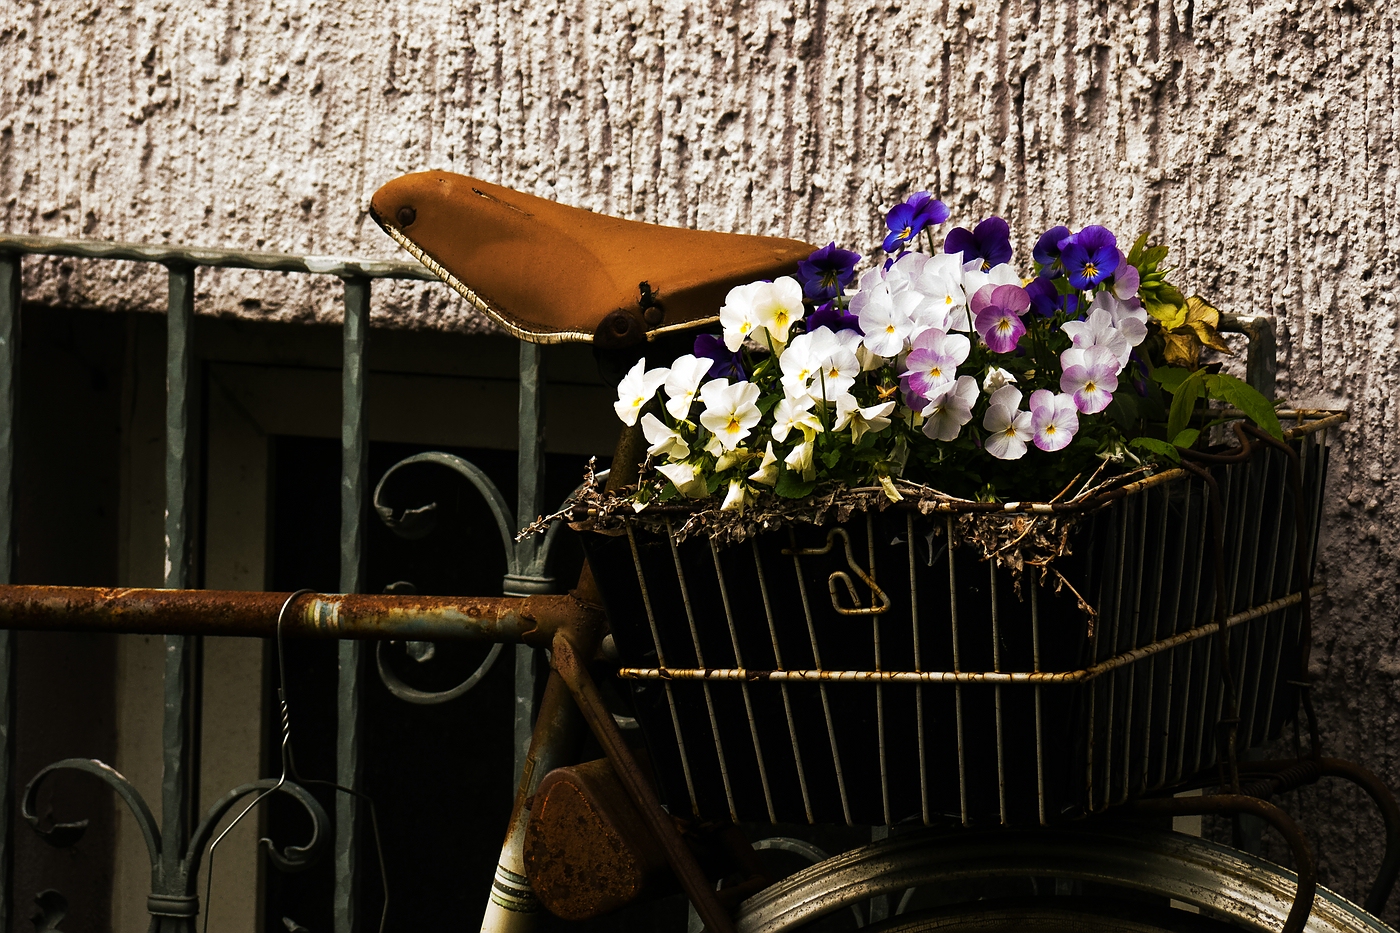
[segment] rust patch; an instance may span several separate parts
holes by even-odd
[[[526,874],[537,897],[551,913],[568,920],[584,920],[610,913],[636,900],[666,876],[666,862],[637,811],[618,782],[606,759],[554,770],[543,779],[534,797],[524,845]]]

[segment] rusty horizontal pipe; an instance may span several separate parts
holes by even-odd
[[[538,647],[550,647],[555,632],[602,624],[602,613],[567,595],[545,595],[520,598],[502,597],[416,596],[306,593],[297,597],[286,612],[282,633],[288,637],[497,642],[523,642]],[[0,586],[0,629],[156,634],[186,634],[267,637],[275,635],[277,615],[290,594],[270,592],[33,586]]]
[[[944,683],[1049,684],[1082,683],[1105,673],[1209,635],[1299,604],[1304,597],[1301,591],[1259,605],[1226,618],[1223,625],[1213,622],[1111,657],[1091,667],[1070,671],[1042,672],[902,671],[799,670],[753,670],[741,668],[622,668],[617,671],[618,678],[634,680],[677,680],[772,682],[898,683],[911,684]],[[1320,595],[1327,587],[1319,583],[1308,591],[1311,596]]]

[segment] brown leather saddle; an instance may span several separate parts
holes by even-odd
[[[457,174],[435,171],[402,176],[380,187],[371,200],[371,216],[397,242],[476,307],[520,339],[537,343],[592,342],[604,349],[631,346],[663,333],[714,323],[727,292],[734,286],[792,273],[815,247],[793,239],[710,232],[662,226],[600,215]]]

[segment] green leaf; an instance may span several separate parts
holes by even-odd
[[[818,459],[829,469],[834,469],[841,458],[841,451],[837,449],[824,452],[818,454]]]
[[[759,399],[755,406],[763,413],[766,414],[781,401],[783,397],[783,393],[773,393]]]
[[[1204,373],[1196,372],[1185,379],[1173,394],[1173,400],[1170,408],[1166,433],[1167,437],[1175,438],[1186,428],[1204,386]]]
[[[1152,370],[1149,377],[1161,386],[1166,392],[1175,393],[1183,382],[1191,375],[1190,371],[1180,367],[1160,366]]]
[[[1219,374],[1212,380],[1214,384],[1212,395],[1242,411],[1259,427],[1280,441],[1283,437],[1282,430],[1272,403],[1255,389],[1236,377],[1225,374]]]
[[[659,501],[667,501],[679,495],[677,488],[668,480],[658,497]]]
[[[1130,431],[1139,418],[1136,392],[1128,385],[1113,394],[1112,400],[1107,408],[1107,412],[1124,431]]]
[[[705,477],[707,492],[712,495],[726,482],[723,476],[719,474],[711,473]]]
[[[1133,245],[1127,257],[1127,261],[1131,265],[1137,266],[1141,259],[1149,234],[1145,231],[1137,239]]]
[[[802,498],[810,495],[816,485],[816,481],[802,481],[800,473],[790,470],[784,470],[780,475],[774,491],[780,496],[788,498]]]
[[[1130,447],[1141,449],[1176,463],[1180,463],[1180,455],[1175,446],[1155,438],[1145,437],[1138,437],[1129,442]]]
[[[1195,428],[1186,428],[1176,435],[1172,441],[1173,447],[1185,448],[1189,448],[1193,447],[1200,435],[1200,430]]]

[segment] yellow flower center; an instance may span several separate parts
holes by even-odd
[[[736,433],[743,429],[739,421],[736,417],[731,416],[731,417],[726,428],[727,432],[732,433]]]
[[[1084,267],[1083,274],[1085,278],[1096,278],[1098,275],[1098,271],[1096,265],[1092,262],[1088,262]]]
[[[1089,381],[1085,383],[1084,390],[1089,393],[1096,392],[1096,385],[1093,381]]]

